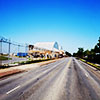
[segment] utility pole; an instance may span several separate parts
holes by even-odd
[[[0,54],[2,54],[2,39],[1,37],[0,44]]]
[[[9,44],[8,51],[8,61],[10,57],[10,47],[11,43],[10,38],[8,44]],[[9,63],[10,63],[10,62],[9,61]]]
[[[0,57],[2,54],[2,37],[0,40]],[[0,66],[2,66],[2,60],[0,60]]]
[[[25,53],[27,53],[27,47],[28,47],[26,43],[25,45]]]
[[[9,47],[8,52],[10,58],[10,48],[11,42],[9,38]]]
[[[18,45],[18,54],[20,50],[20,45]]]

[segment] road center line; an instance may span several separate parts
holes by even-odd
[[[8,94],[14,91],[19,88],[21,87],[19,86],[16,87],[6,93],[7,94]]]
[[[72,59],[73,58],[71,58],[68,63],[67,66],[68,68],[71,63]]]

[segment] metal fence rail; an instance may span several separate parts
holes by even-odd
[[[4,54],[7,54],[8,55],[8,59],[12,53],[13,54],[17,55],[17,53],[22,52],[23,52],[27,53],[28,49],[28,45],[26,42],[25,44],[14,42],[16,41],[11,41],[11,39],[8,39],[4,37],[0,36],[0,56]],[[2,65],[2,61],[0,59],[0,65]]]

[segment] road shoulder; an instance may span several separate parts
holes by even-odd
[[[54,60],[47,61],[36,63],[31,64],[21,65],[17,66],[4,69],[0,69],[0,78],[1,78],[15,74],[23,72],[28,70],[35,69],[38,67],[49,64],[50,63],[56,62],[57,61],[61,59],[56,59]]]

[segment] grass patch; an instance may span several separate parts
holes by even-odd
[[[0,60],[9,60],[7,59],[11,60],[12,59],[5,56],[0,56]]]
[[[32,60],[19,62],[19,64],[23,65],[24,64],[28,64],[41,62],[50,60],[52,59],[42,59],[38,60]]]

